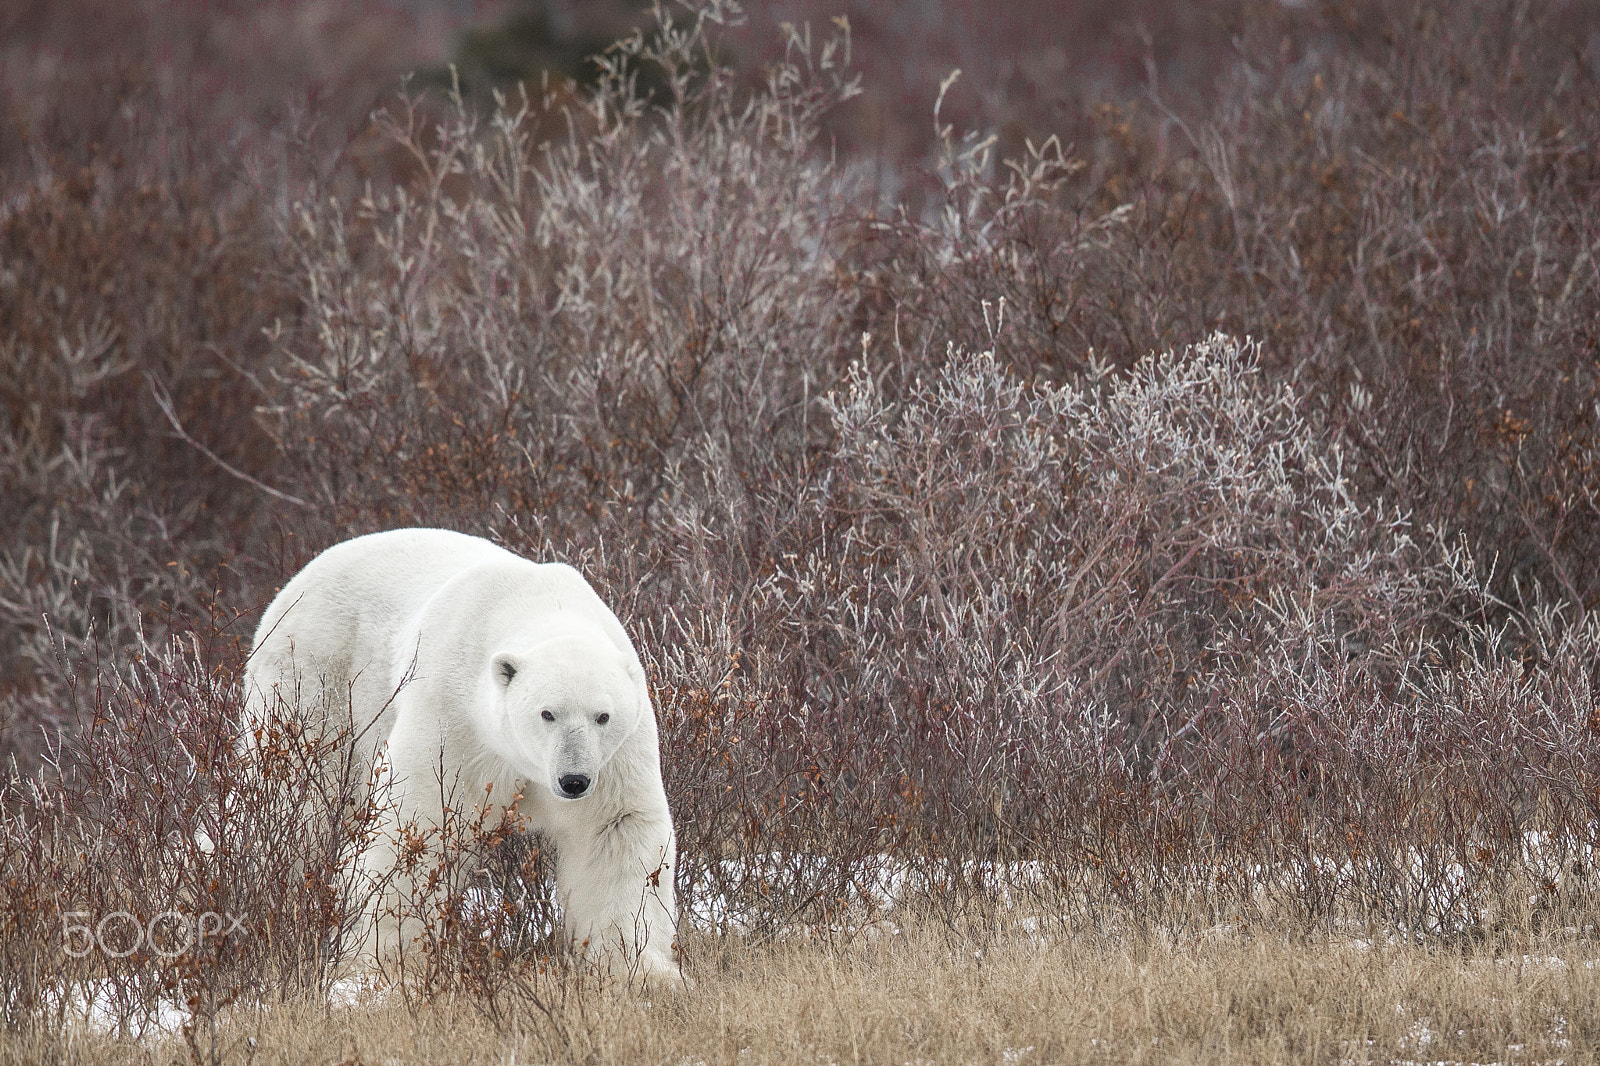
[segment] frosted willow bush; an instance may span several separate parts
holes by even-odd
[[[844,387],[824,399],[834,443],[812,476],[758,501],[757,513],[790,514],[769,574],[751,589],[727,583],[705,605],[752,603],[741,659],[775,691],[786,685],[797,731],[830,736],[846,813],[864,802],[877,808],[871,830],[946,868],[950,884],[974,880],[973,858],[1046,859],[1052,883],[1159,905],[1176,897],[1205,911],[1331,920],[1376,910],[1421,931],[1480,928],[1514,882],[1519,906],[1563,908],[1586,891],[1570,865],[1594,835],[1585,781],[1596,754],[1579,633],[1546,616],[1503,627],[1464,547],[1413,528],[1402,514],[1353,490],[1340,443],[1289,388],[1264,380],[1256,346],[1218,335],[1185,351],[1151,356],[1126,373],[1099,371],[1077,385],[1021,384],[990,353],[952,353],[944,368],[888,397],[867,365],[852,366]],[[1530,833],[1560,825],[1561,845],[1529,847]],[[1002,881],[1027,868],[1010,861],[988,867]]]
[[[1177,899],[1205,914],[1333,921],[1375,912],[1426,933],[1482,927],[1510,895],[1542,914],[1585,898],[1571,864],[1594,834],[1585,781],[1597,750],[1587,716],[1580,636],[1547,617],[1504,626],[1467,553],[1351,487],[1340,442],[1292,390],[1264,379],[1257,346],[1218,336],[1180,352],[1152,355],[1127,372],[1100,371],[1075,386],[1019,382],[991,352],[952,352],[940,370],[885,388],[890,369],[858,361],[818,404],[828,442],[766,484],[731,492],[726,483],[674,467],[657,521],[670,571],[631,605],[655,660],[679,805],[703,814],[685,830],[691,892],[758,926],[778,914],[872,913],[873,885],[894,882],[948,903],[1003,884],[1159,908]],[[763,857],[760,867],[726,863],[730,839]],[[1559,825],[1559,851],[1527,842]]]
[[[414,105],[388,127],[417,168],[413,182],[344,210],[309,202],[295,216],[307,323],[278,337],[282,358],[269,415],[322,539],[407,522],[492,530],[517,549],[581,564],[619,608],[652,668],[690,910],[766,933],[869,917],[892,873],[930,900],[968,901],[1024,868],[1082,902],[1113,895],[1144,906],[1179,896],[1213,910],[1325,918],[1372,908],[1423,929],[1467,924],[1488,886],[1534,875],[1510,835],[1557,825],[1583,836],[1588,795],[1551,767],[1593,767],[1569,686],[1515,680],[1561,627],[1529,621],[1493,599],[1461,543],[1415,522],[1355,473],[1347,424],[1266,368],[1262,347],[1220,335],[1115,368],[1079,352],[1083,373],[1051,378],[1008,346],[1038,347],[1039,322],[998,298],[936,343],[925,321],[903,333],[871,301],[884,271],[1006,271],[1015,240],[1050,235],[1052,261],[1098,262],[1128,216],[1115,208],[1058,232],[1060,190],[1074,168],[1051,142],[993,176],[986,142],[943,131],[945,207],[894,229],[914,245],[903,263],[851,186],[819,148],[820,118],[855,90],[842,68],[849,41],[792,36],[787,61],[751,91],[718,66],[704,35],[724,11],[713,6],[612,51],[601,89],[583,100],[506,101],[490,117]],[[646,100],[628,89],[634,71],[662,71],[665,88]],[[1564,907],[1579,889],[1570,877],[1542,897]]]
[[[448,496],[465,490],[474,509],[493,504],[563,526],[563,507],[581,497],[584,510],[646,516],[660,494],[662,473],[694,441],[727,451],[748,437],[804,435],[804,400],[826,378],[847,309],[835,285],[842,180],[817,152],[818,117],[855,92],[842,70],[847,37],[819,44],[792,37],[789,58],[747,102],[734,88],[732,72],[711,64],[703,26],[724,16],[714,4],[679,26],[666,19],[655,36],[625,41],[605,57],[606,75],[593,97],[509,100],[487,121],[455,99],[442,116],[417,106],[387,121],[394,143],[415,157],[418,174],[411,186],[363,199],[352,214],[315,202],[299,209],[296,226],[310,320],[282,345],[287,358],[277,412],[315,477],[310,496],[347,509],[360,498],[412,495],[421,482]],[[651,105],[633,92],[633,78],[644,67],[665,75],[661,101]]]
[[[837,513],[850,515],[850,555],[829,552],[811,565],[870,571],[874,579],[911,593],[897,600],[898,617],[858,618],[857,632],[914,632],[959,648],[1034,649],[1027,674],[1061,681],[1089,674],[1112,700],[1133,684],[1155,686],[1139,697],[1178,698],[1183,688],[1220,669],[1230,647],[1310,618],[1365,646],[1403,640],[1465,580],[1434,545],[1420,549],[1404,516],[1354,497],[1340,447],[1306,412],[1287,386],[1267,384],[1258,368],[1256,347],[1218,336],[1183,352],[1151,356],[1125,375],[1102,370],[1081,385],[1021,385],[988,353],[953,356],[945,370],[891,403],[858,365],[845,392],[827,399],[838,437],[833,466],[817,486]],[[882,596],[849,598],[882,605]]]

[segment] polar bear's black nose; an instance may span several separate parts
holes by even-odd
[[[558,781],[564,794],[570,798],[576,798],[581,796],[588,790],[590,783],[590,778],[582,774],[563,774]]]

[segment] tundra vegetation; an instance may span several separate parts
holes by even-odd
[[[786,28],[767,64],[739,60],[731,2],[672,7],[604,53],[589,81],[372,93],[402,49],[377,20],[319,24],[295,5],[78,3],[70,27],[107,35],[106,51],[67,48],[48,11],[16,14],[0,87],[0,954],[0,1059],[114,1059],[710,1061],[1587,1060],[1599,1050],[1596,846],[1600,820],[1600,15],[1582,2],[1191,4],[1224,31],[1202,91],[1174,93],[1155,40],[1137,93],[1062,72],[1068,104],[964,124],[958,80],[923,99],[926,153],[892,175],[860,154],[863,52],[896,44],[828,20]],[[650,676],[678,833],[687,995],[640,998],[602,987],[551,951],[547,854],[461,796],[415,906],[427,929],[386,996],[364,998],[340,979],[363,887],[340,875],[374,820],[364,768],[342,758],[344,729],[287,714],[238,744],[241,670],[258,614],[285,578],[330,542],[402,524],[453,527],[580,567],[633,634]],[[269,88],[292,77],[325,90],[286,110]]]

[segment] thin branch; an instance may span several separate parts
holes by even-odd
[[[276,489],[231,465],[193,437],[186,431],[177,417],[170,396],[152,375],[146,374],[153,398],[179,437],[199,451],[227,473],[251,485],[275,498],[300,507],[309,508],[310,504],[300,498]]]

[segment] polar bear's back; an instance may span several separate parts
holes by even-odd
[[[302,695],[325,685],[330,692],[348,685],[357,706],[385,697],[392,687],[391,652],[401,624],[413,617],[439,589],[466,571],[495,564],[536,565],[481,538],[441,529],[400,529],[358,537],[327,548],[289,581],[269,605],[256,634],[247,674],[247,693],[256,710],[275,685],[286,698],[286,684]]]
[[[292,640],[331,658],[337,649],[355,650],[380,632],[387,633],[396,617],[410,616],[444,584],[471,566],[520,560],[518,556],[483,539],[442,529],[402,529],[366,535],[332,546],[313,559],[283,589],[269,606],[255,637],[256,656],[269,655],[274,646]]]

